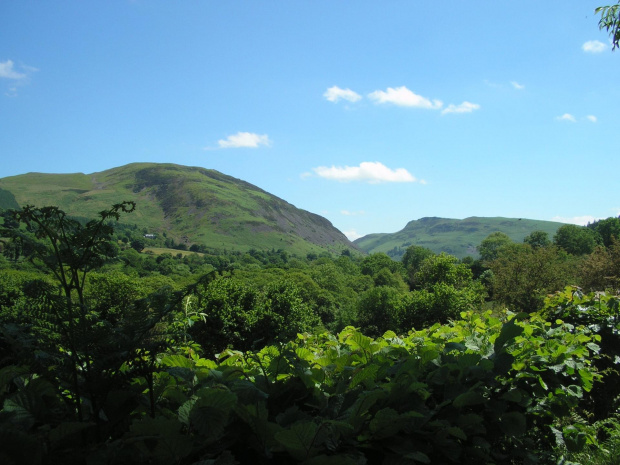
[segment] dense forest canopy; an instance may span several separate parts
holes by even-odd
[[[115,205],[92,220],[71,218],[55,206],[2,211],[0,273],[0,392],[1,398],[0,435],[11,447],[0,452],[5,463],[224,463],[359,463],[403,459],[416,463],[513,463],[548,462],[562,456],[577,461],[589,454],[609,455],[606,444],[617,440],[615,415],[617,334],[620,266],[620,218],[609,218],[583,227],[563,226],[553,238],[537,230],[518,243],[499,233],[490,234],[479,246],[481,259],[459,259],[412,244],[399,262],[383,253],[361,255],[345,250],[339,255],[309,253],[304,257],[273,249],[213,255],[157,237],[159,248],[145,248],[145,232],[127,222],[136,206],[132,202]]]

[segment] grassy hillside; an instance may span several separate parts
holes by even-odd
[[[1,189],[0,190],[0,209],[12,209],[19,208],[19,205],[11,192]]]
[[[122,221],[136,224],[154,234],[165,234],[179,242],[190,244],[202,244],[212,249],[244,251],[250,249],[284,249],[292,253],[302,254],[326,250],[336,253],[344,249],[355,249],[352,243],[325,218],[300,209],[248,183],[213,170],[169,164],[136,163],[96,173],[54,174],[32,173],[0,179],[0,189],[13,196],[19,205],[56,205],[72,216],[92,217],[112,204],[131,199],[137,203],[137,211],[124,217]]]
[[[382,252],[386,253],[399,260],[406,248],[412,245],[422,246],[430,249],[437,253],[446,252],[461,258],[470,255],[476,257],[477,253],[476,247],[490,234],[497,231],[505,232],[514,241],[521,242],[525,236],[536,230],[546,231],[551,239],[562,223],[523,219],[470,217],[462,220],[429,217],[409,222],[402,231],[390,234],[371,234],[358,239],[354,243],[362,250],[369,253]]]

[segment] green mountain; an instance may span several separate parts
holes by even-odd
[[[396,259],[400,259],[408,246],[415,245],[422,246],[432,250],[436,253],[445,252],[461,258],[468,256],[478,256],[476,248],[489,234],[498,231],[507,234],[513,241],[520,242],[533,231],[539,230],[547,232],[551,240],[558,229],[564,223],[545,221],[496,217],[472,217],[461,220],[432,217],[411,221],[401,231],[394,233],[370,234],[353,241],[360,249],[368,253],[384,252]]]
[[[15,209],[20,207],[16,200],[14,196],[11,192],[1,189],[0,190],[0,209]]]
[[[178,243],[203,245],[212,250],[244,251],[254,248],[261,250],[281,249],[298,254],[326,251],[338,253],[345,249],[356,250],[355,246],[325,218],[297,208],[281,199],[251,184],[213,170],[169,164],[135,163],[96,173],[54,174],[30,173],[0,179],[0,199],[5,198],[7,207],[14,205],[13,198],[18,205],[57,206],[73,216],[94,218],[97,213],[125,200],[136,201],[136,211],[121,218],[122,222],[138,225],[150,234],[160,235],[164,233]]]

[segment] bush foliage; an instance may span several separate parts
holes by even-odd
[[[380,253],[365,257],[293,257],[276,250],[221,257],[182,253],[154,256],[138,252],[129,241],[115,240],[113,222],[134,206],[120,203],[88,223],[72,219],[56,208],[26,208],[7,216],[2,233],[7,259],[0,272],[0,461],[9,464],[225,464],[244,463],[319,464],[412,463],[605,463],[618,457],[620,424],[615,415],[620,388],[619,364],[620,299],[615,295],[617,240],[613,237],[590,254],[579,258],[541,238],[530,238],[523,244],[495,243],[486,263],[467,262],[412,246],[403,265]],[[608,287],[608,292],[587,292],[566,282],[579,279]]]

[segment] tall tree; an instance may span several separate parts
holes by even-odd
[[[502,248],[513,243],[513,242],[507,234],[498,231],[490,234],[481,243],[477,248],[483,262],[488,262],[494,260],[498,255],[501,249]]]
[[[457,258],[443,252],[439,255],[434,255],[427,258],[420,264],[419,271],[414,275],[416,286],[423,289],[430,289],[435,285],[441,283],[460,288],[470,285],[473,278],[471,270],[467,265],[459,263]]]
[[[612,238],[612,242],[609,247],[605,247],[599,246],[581,262],[579,267],[580,285],[590,291],[594,291],[609,290],[616,294],[620,289],[620,239]]]
[[[433,251],[427,248],[420,246],[412,245],[407,248],[402,258],[402,263],[406,270],[410,286],[413,290],[414,282],[414,275],[418,272],[423,260],[436,254]]]
[[[566,251],[568,253],[574,255],[585,255],[593,252],[596,246],[602,244],[602,240],[599,234],[595,231],[586,227],[571,224],[567,224],[560,227],[554,236],[553,240],[554,244]]]
[[[534,248],[543,247],[548,247],[551,243],[548,233],[544,231],[537,230],[533,232],[524,238],[523,242],[529,245]]]
[[[620,218],[610,217],[611,218],[604,219],[588,225],[589,228],[599,233],[602,239],[603,243],[606,247],[610,247],[612,243],[614,238],[620,239]]]
[[[492,281],[493,293],[495,299],[513,310],[532,312],[540,308],[546,294],[562,289],[565,285],[570,284],[570,263],[567,259],[566,254],[554,246],[534,248],[527,244],[513,244],[512,246],[504,248],[498,256],[489,265],[493,273]]]

